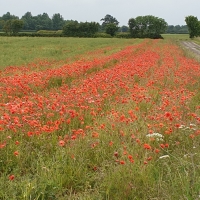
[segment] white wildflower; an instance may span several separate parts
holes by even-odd
[[[178,128],[182,129],[186,127],[184,125],[179,125],[181,126]]]
[[[146,137],[150,138],[154,138],[158,141],[163,141],[163,137],[164,137],[162,134],[158,133],[153,133],[151,134],[147,134]]]
[[[166,155],[159,157],[159,159],[170,158],[170,156],[169,155]]]

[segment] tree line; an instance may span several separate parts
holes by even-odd
[[[178,25],[173,26],[175,25],[168,25],[166,32],[168,34],[188,34],[189,33],[187,25],[180,25],[182,26]]]
[[[186,20],[187,25],[182,26],[178,25],[177,26],[169,25],[164,21],[166,20],[151,15],[143,16],[137,16],[139,17],[129,19],[128,26],[119,26],[118,20],[114,17],[108,14],[103,18],[101,20],[102,24],[95,22],[79,22],[75,20],[65,20],[60,13],[55,13],[51,19],[47,13],[40,14],[36,16],[32,16],[31,12],[27,12],[20,18],[7,12],[7,13],[0,17],[0,29],[4,31],[7,35],[16,35],[21,29],[25,31],[51,30],[63,30],[62,34],[66,36],[77,37],[93,37],[95,33],[104,33],[114,36],[118,33],[127,33],[126,37],[137,37],[142,38],[146,37],[155,38],[161,38],[161,33],[186,33],[191,32],[191,24],[188,31],[188,24]]]

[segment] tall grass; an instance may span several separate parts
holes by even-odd
[[[17,37],[1,37],[0,44],[0,52],[1,50],[0,59],[0,69],[3,69],[8,66],[15,66],[26,65],[32,62],[37,62],[46,60],[51,61],[63,61],[64,64],[68,60],[74,60],[78,57],[87,52],[95,51],[96,50],[105,48],[104,53],[108,54],[114,52],[116,52],[125,46],[132,43],[136,43],[136,40],[125,40],[113,38],[41,38]],[[111,49],[113,51],[106,50],[106,47],[116,47]]]

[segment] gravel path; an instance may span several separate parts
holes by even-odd
[[[200,56],[200,45],[196,44],[197,43],[186,41],[181,42],[181,44],[186,48],[190,50]]]

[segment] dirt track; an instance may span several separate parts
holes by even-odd
[[[196,54],[200,56],[200,45],[197,44],[193,42],[185,41],[180,43],[186,48],[190,50]]]

